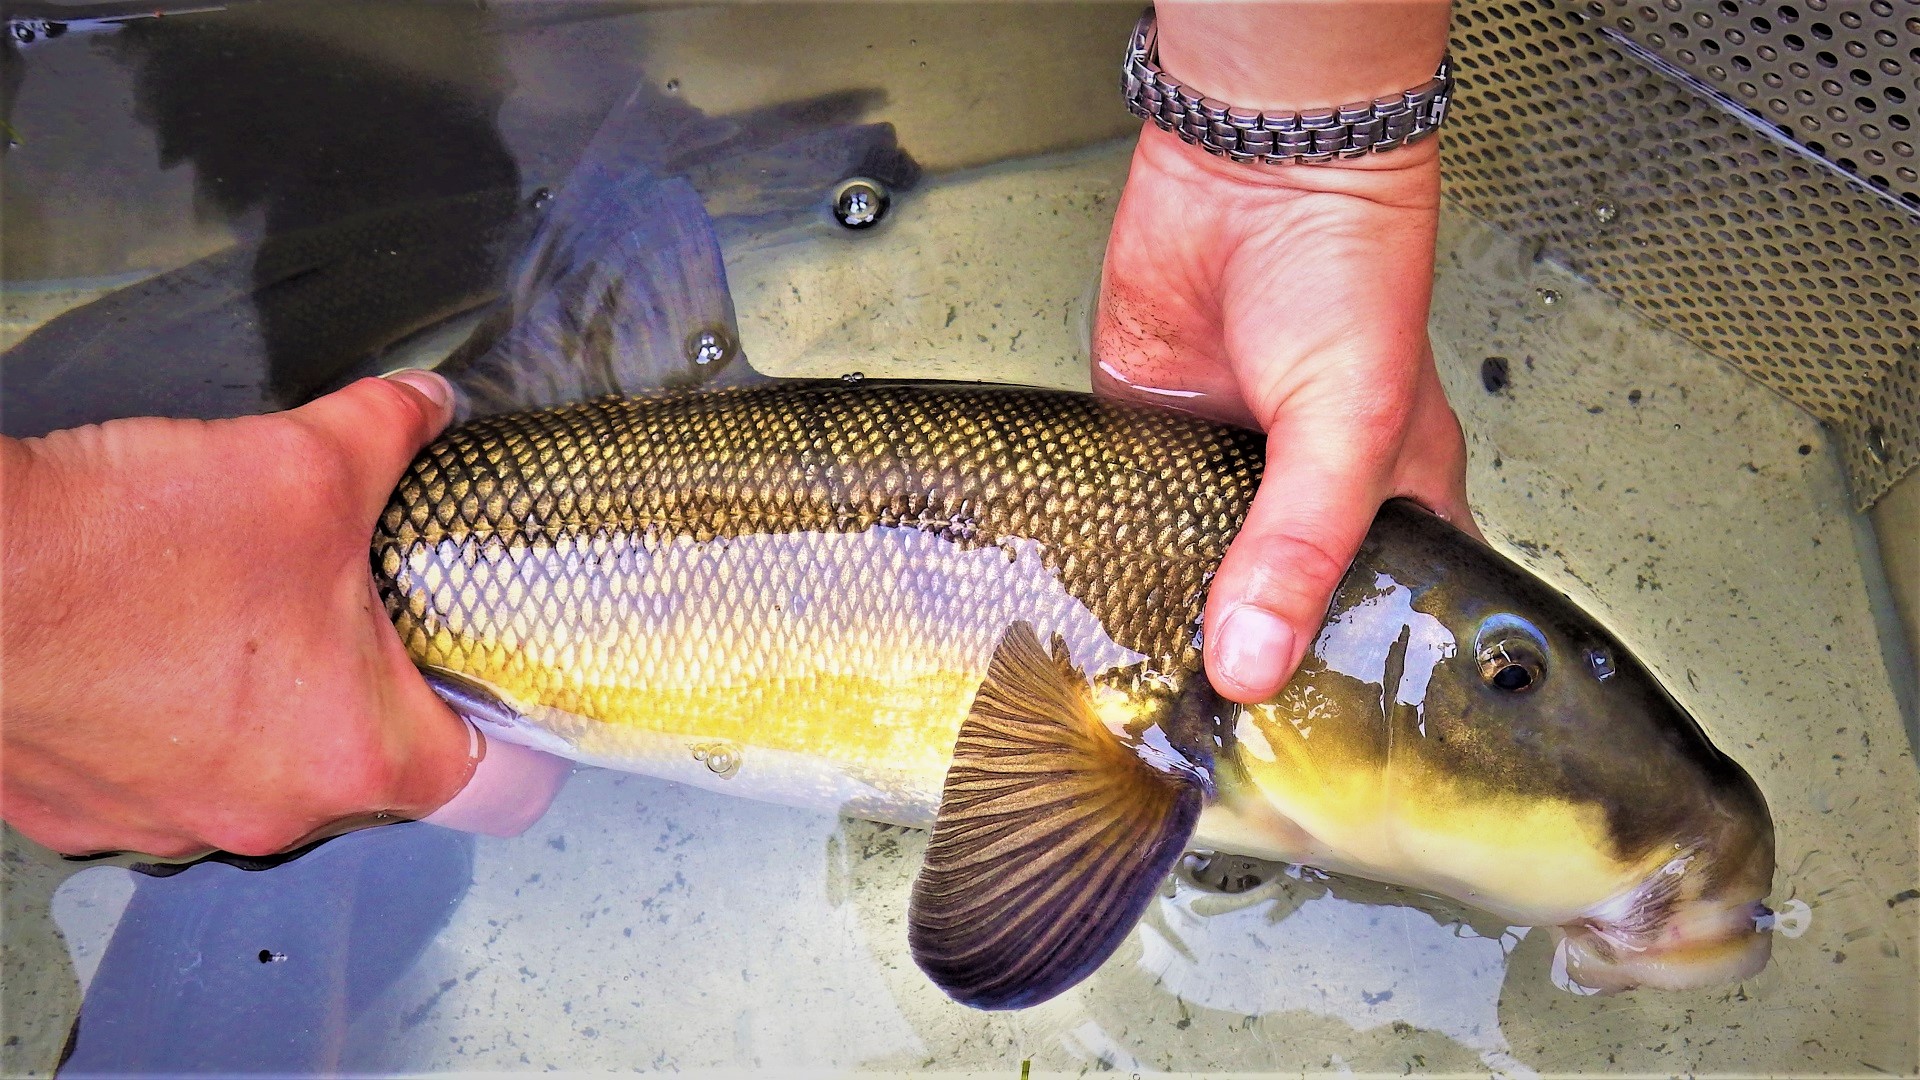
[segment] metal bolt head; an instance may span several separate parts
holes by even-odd
[[[707,368],[723,364],[729,357],[733,347],[730,338],[724,331],[717,328],[709,328],[698,331],[691,336],[688,342],[688,355],[691,362],[698,367]]]
[[[1888,464],[1892,458],[1884,426],[1877,423],[1869,426],[1865,433],[1865,447],[1873,458],[1882,465]]]
[[[886,187],[878,181],[863,177],[853,177],[843,181],[834,189],[832,200],[832,210],[836,221],[847,229],[866,229],[876,224],[887,214],[891,199]]]

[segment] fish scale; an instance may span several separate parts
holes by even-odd
[[[1166,412],[1025,388],[788,384],[669,398],[610,398],[540,411],[487,417],[451,432],[421,454],[399,486],[373,538],[373,561],[386,607],[416,663],[486,683],[585,758],[653,772],[687,740],[726,740],[744,749],[749,781],[755,750],[809,754],[911,806],[895,816],[918,820],[931,810],[955,735],[1001,635],[1017,620],[1060,636],[1094,682],[1121,688],[1198,670],[1195,634],[1207,581],[1245,511],[1260,473],[1261,437]],[[773,791],[764,797],[812,803],[814,794]]]

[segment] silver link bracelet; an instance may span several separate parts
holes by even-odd
[[[1157,22],[1150,6],[1139,20],[1130,39],[1122,72],[1122,93],[1130,111],[1210,153],[1244,163],[1309,164],[1354,158],[1410,144],[1437,130],[1443,122],[1455,87],[1450,60],[1444,58],[1434,76],[1421,86],[1372,100],[1300,112],[1273,113],[1239,107],[1199,94],[1168,75],[1158,65]]]

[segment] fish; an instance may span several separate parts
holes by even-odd
[[[443,699],[491,738],[733,795],[930,830],[909,905],[908,944],[919,967],[953,1000],[982,1009],[1024,1009],[1064,992],[1100,967],[1132,930],[1182,853],[1194,848],[1292,862],[1450,896],[1521,925],[1551,927],[1567,980],[1593,990],[1697,987],[1750,977],[1768,963],[1775,836],[1764,795],[1622,641],[1560,592],[1411,501],[1383,504],[1298,672],[1271,700],[1240,707],[1213,691],[1202,664],[1201,616],[1210,578],[1244,519],[1266,461],[1263,435],[1182,413],[1058,390],[946,383],[766,379],[738,354],[690,386],[686,340],[703,331],[737,344],[719,251],[696,194],[681,179],[628,177],[585,183],[545,226],[513,288],[514,324],[454,374],[466,418],[417,457],[379,519],[369,555],[380,597],[409,654]]]

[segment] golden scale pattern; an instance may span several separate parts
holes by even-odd
[[[779,595],[795,561],[836,559],[854,549],[836,539],[884,525],[949,542],[917,549],[991,548],[1038,550],[1052,579],[1096,617],[1113,642],[1144,655],[1156,674],[1198,668],[1197,625],[1208,579],[1241,521],[1259,476],[1264,446],[1259,436],[1166,412],[1097,401],[1087,396],[1018,388],[834,383],[777,386],[655,399],[606,399],[536,412],[490,416],[450,432],[422,453],[396,490],[373,540],[372,558],[387,609],[415,660],[473,674],[514,670],[542,684],[543,704],[597,718],[619,707],[619,687],[642,687],[660,655],[602,640],[636,616],[671,619],[685,584],[648,580],[653,557],[670,545],[720,540],[763,553],[722,592],[724,611],[690,613],[714,647],[693,653],[714,679],[735,676],[755,662],[752,648],[726,644],[731,630],[773,624],[780,605],[834,600]],[[854,566],[811,577],[848,587],[950,588],[919,577]],[[523,652],[553,657],[546,674],[526,674]],[[968,596],[946,596],[939,608],[964,621]],[[613,689],[585,690],[566,670],[586,666],[589,682]],[[791,537],[792,543],[744,545],[737,538]],[[485,642],[449,628],[488,626]]]

